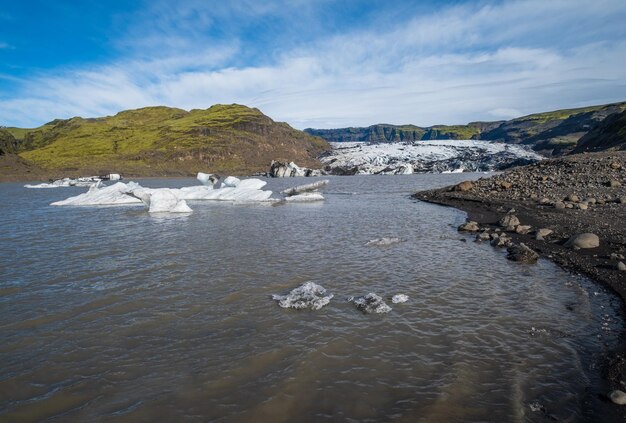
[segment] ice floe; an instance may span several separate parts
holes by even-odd
[[[348,298],[348,301],[353,303],[357,309],[365,313],[388,313],[393,309],[384,302],[383,298],[374,293],[368,293],[367,295],[360,297],[352,297]]]
[[[223,181],[220,188],[213,188],[218,179],[210,174],[199,173],[197,178],[203,185],[174,188],[146,188],[134,182],[124,183],[120,182],[103,188],[100,183],[93,184],[87,192],[50,204],[56,206],[91,206],[104,205],[145,204],[151,213],[163,212],[182,213],[188,213],[192,210],[185,201],[194,200],[220,201],[250,203],[271,202],[280,202],[280,198],[272,198],[272,190],[263,190],[267,182],[256,178],[242,179],[230,176]],[[296,187],[292,192],[296,194],[285,197],[286,202],[307,202],[324,200],[323,196],[314,190],[328,183],[328,181],[321,181],[306,186]]]
[[[278,301],[278,305],[283,308],[305,309],[309,308],[313,310],[318,310],[328,304],[333,297],[333,294],[328,294],[325,288],[313,282],[309,281],[294,289],[288,294],[284,295],[272,295],[272,299]]]
[[[48,183],[32,184],[28,184],[24,185],[25,188],[44,189],[48,188],[71,187],[89,187],[96,183],[103,181],[117,181],[121,180],[121,175],[117,174],[108,174],[110,175],[98,176],[94,176],[74,178],[65,178],[56,180]]]
[[[397,294],[392,297],[392,303],[395,304],[404,303],[408,301],[409,297],[405,294]]]
[[[118,182],[110,186],[100,188],[96,185],[91,186],[89,190],[82,194],[59,201],[50,204],[54,206],[74,206],[78,205],[83,206],[108,205],[140,204],[142,200],[126,195],[129,190],[140,186],[133,182],[126,183]]]
[[[366,243],[366,246],[376,246],[381,247],[388,246],[403,242],[403,239],[394,237],[383,237],[381,238],[372,239]]]
[[[292,196],[302,194],[308,192],[316,191],[328,185],[329,181],[328,179],[318,181],[309,184],[301,185],[287,189],[281,192],[286,196]]]

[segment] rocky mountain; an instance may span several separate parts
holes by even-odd
[[[112,116],[97,118],[75,118],[53,121],[34,129],[6,128],[0,133],[2,150],[17,152],[22,160],[42,168],[51,175],[66,176],[117,173],[140,176],[192,175],[199,171],[234,174],[248,174],[267,171],[271,160],[293,161],[307,167],[319,167],[318,155],[330,148],[326,141],[295,129],[285,123],[275,122],[256,109],[234,104],[230,105],[214,105],[208,109],[187,111],[168,107],[151,107],[124,111]]]
[[[354,142],[361,141],[378,143],[397,142],[411,142],[424,140],[470,139],[495,141],[526,145],[545,156],[560,156],[573,151],[580,139],[609,116],[626,110],[626,102],[572,109],[567,109],[534,114],[506,121],[482,122],[472,122],[466,125],[437,125],[430,127],[422,127],[411,125],[395,125],[381,124],[363,128],[317,129],[304,129],[307,133],[321,137],[330,142]]]
[[[590,131],[580,139],[573,153],[577,153],[593,151],[600,151],[608,149],[617,150],[626,150],[626,110],[619,113],[613,114],[604,119],[600,124]]]

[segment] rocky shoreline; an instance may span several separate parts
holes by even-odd
[[[511,169],[493,177],[463,182],[453,187],[415,193],[413,197],[420,200],[461,209],[468,213],[468,222],[460,227],[460,231],[475,232],[477,241],[484,241],[500,247],[508,247],[510,259],[531,262],[538,257],[547,258],[567,270],[585,275],[613,290],[622,299],[623,311],[626,316],[626,271],[624,267],[626,252],[626,151],[578,154]],[[605,376],[611,389],[626,390],[626,338],[619,349],[606,358]],[[579,234],[592,234],[598,237],[586,236],[591,244],[579,244],[573,239]],[[626,412],[619,412],[626,417]]]

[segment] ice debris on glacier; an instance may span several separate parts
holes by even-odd
[[[397,294],[392,297],[392,303],[396,304],[403,303],[407,302],[409,298],[406,294]]]
[[[366,243],[366,246],[376,246],[381,247],[388,246],[403,242],[404,240],[400,238],[394,237],[381,237],[383,238],[379,238],[373,239],[371,240]]]
[[[283,308],[305,309],[309,308],[313,310],[318,310],[328,304],[333,297],[333,294],[326,295],[327,293],[326,289],[315,283],[309,281],[289,292],[289,294],[283,295],[272,294],[272,299],[278,301],[278,305]]]
[[[378,313],[378,314],[390,312],[393,309],[384,302],[383,298],[374,293],[368,293],[367,295],[360,297],[352,297],[348,298],[348,302],[352,302],[356,307],[359,310],[366,314],[373,313]]]
[[[538,162],[544,158],[524,146],[496,142],[473,140],[431,140],[412,143],[402,142],[388,143],[344,142],[330,142],[332,150],[321,158],[325,173],[341,175],[364,174],[403,174],[429,172],[490,171],[506,169],[514,164]]]

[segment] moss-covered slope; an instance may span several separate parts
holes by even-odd
[[[317,156],[330,147],[325,141],[294,129],[285,123],[275,122],[257,109],[239,105],[214,105],[208,109],[187,111],[168,107],[151,107],[120,112],[114,116],[90,119],[77,117],[66,120],[56,120],[35,129],[6,128],[17,140],[19,156],[46,170],[64,175],[83,174],[98,174],[112,172],[140,176],[191,175],[199,171],[235,174],[247,174],[266,171],[273,159],[293,161],[304,166],[318,167]]]

